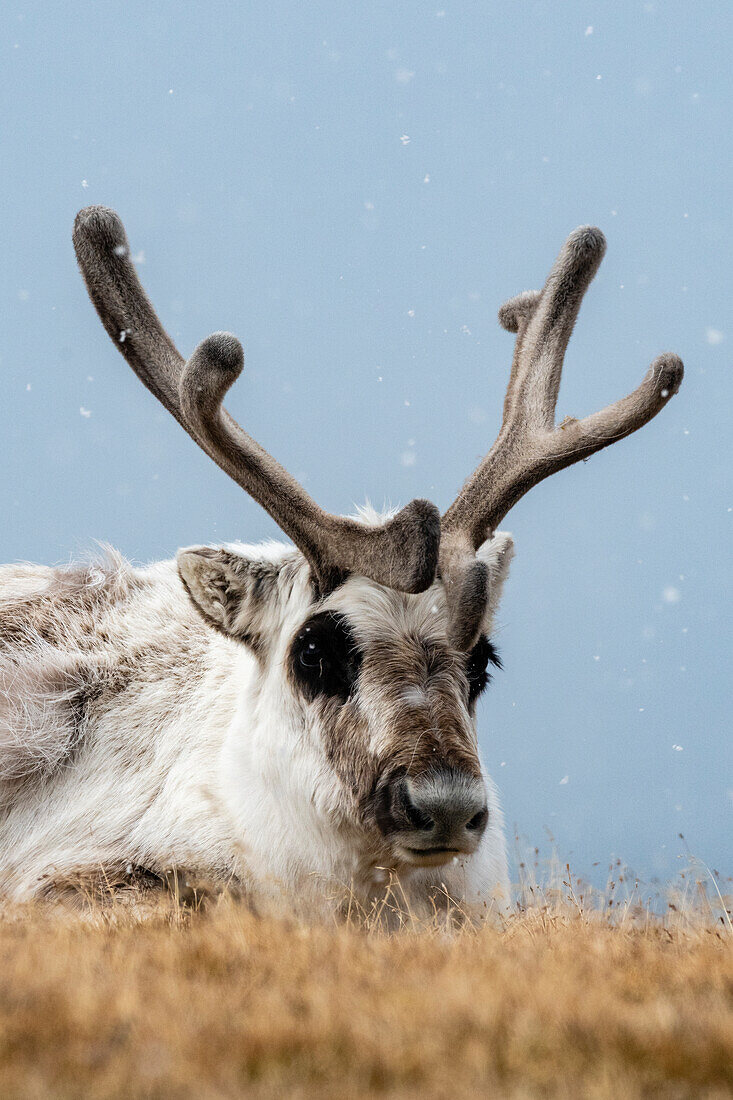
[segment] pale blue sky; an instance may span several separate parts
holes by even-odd
[[[143,562],[197,541],[276,536],[270,519],[202,455],[139,383],[102,331],[76,270],[69,236],[74,214],[83,204],[106,203],[121,212],[155,306],[185,355],[210,331],[229,328],[244,341],[247,369],[228,402],[234,415],[332,511],[347,511],[366,498],[397,503],[427,494],[444,508],[496,434],[513,342],[497,325],[496,309],[506,297],[541,283],[566,234],[579,223],[596,223],[608,235],[608,255],[586,301],[568,353],[559,414],[583,415],[633,389],[660,350],[675,350],[686,362],[681,394],[642,432],[543,484],[518,505],[505,525],[514,532],[518,551],[496,638],[505,663],[479,713],[484,754],[502,792],[508,825],[547,850],[547,830],[578,871],[618,854],[646,877],[673,875],[685,846],[723,872],[733,872],[731,712],[731,288],[731,5],[726,2],[352,3],[18,2],[0,11],[1,164],[0,384],[6,420],[0,558],[58,562],[103,539]]]

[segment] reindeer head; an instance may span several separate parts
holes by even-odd
[[[398,865],[431,866],[477,850],[488,823],[487,787],[476,742],[475,706],[499,660],[489,633],[512,553],[511,537],[495,530],[514,503],[540,480],[633,432],[651,419],[680,387],[683,363],[671,353],[658,357],[635,392],[585,419],[554,422],[564,352],[583,296],[603,256],[605,241],[599,230],[584,226],[569,237],[541,291],[522,294],[501,308],[500,321],[517,339],[501,430],[493,447],[442,518],[433,504],[417,499],[395,515],[345,518],[325,513],[284,469],[231,419],[221,402],[243,367],[242,349],[235,337],[221,332],[206,339],[185,363],[162,327],[136,276],[122,222],[112,210],[93,206],[78,214],[74,235],[77,256],[89,293],[107,332],[139,377],[212,459],[265,508],[298,548],[196,547],[178,553],[179,576],[195,606],[214,628],[237,641],[256,657],[257,674],[249,679],[250,705],[266,715],[270,725],[289,729],[294,753],[306,745],[315,762],[313,789],[303,794],[344,827],[357,830],[378,859]]]

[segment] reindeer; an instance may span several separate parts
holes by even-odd
[[[415,500],[395,515],[364,510],[354,519],[328,514],[224,409],[221,401],[243,368],[243,351],[235,336],[219,332],[204,340],[184,363],[136,278],[123,225],[114,211],[97,205],[79,212],[73,240],[85,284],[104,327],[138,377],[206,453],[269,513],[293,544],[196,546],[178,551],[176,559],[136,569],[111,550],[101,562],[62,568],[10,564],[0,570],[0,890],[11,899],[53,894],[77,877],[102,871],[112,882],[141,874],[160,882],[173,869],[261,897],[281,896],[328,911],[349,897],[368,907],[390,876],[414,907],[429,906],[437,891],[451,895],[469,913],[508,899],[507,862],[498,794],[479,757],[476,705],[500,661],[489,636],[513,550],[511,536],[496,529],[511,507],[539,481],[632,433],[656,415],[681,385],[684,365],[672,353],[658,357],[636,391],[600,412],[554,424],[564,354],[581,302],[606,249],[601,231],[583,226],[569,236],[541,292],[522,293],[502,306],[498,320],[517,337],[499,436],[443,517],[429,501]]]

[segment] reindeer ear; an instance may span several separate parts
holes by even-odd
[[[485,634],[489,632],[500,601],[505,581],[508,576],[510,563],[514,554],[514,545],[512,535],[506,532],[497,532],[493,538],[484,542],[477,552],[477,558],[485,563],[489,571],[487,607],[481,628]]]
[[[277,615],[278,601],[278,581],[281,564],[226,549],[201,546],[183,549],[177,553],[178,571],[184,586],[195,607],[209,624],[228,636],[249,645],[258,653],[262,652],[268,626]]]

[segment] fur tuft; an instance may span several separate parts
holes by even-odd
[[[125,597],[137,586],[131,566],[118,552],[101,545],[99,555],[86,563],[52,569],[17,564],[0,568],[0,784],[12,783],[33,774],[48,775],[66,760],[80,735],[84,692],[98,659],[96,634],[97,618],[103,608]]]

